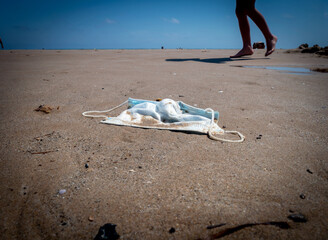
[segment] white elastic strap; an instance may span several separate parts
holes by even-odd
[[[90,113],[104,113],[113,111],[118,108],[123,106],[124,105],[128,103],[128,100],[126,100],[126,101],[115,107],[108,110],[98,111],[87,111],[82,113],[83,116],[88,117],[96,118],[99,117],[106,118],[109,116],[103,115],[94,115]]]
[[[211,122],[208,133],[209,138],[218,141],[227,142],[231,142],[236,143],[243,142],[245,140],[245,136],[240,133],[241,132],[235,131],[224,131],[224,133],[229,133],[238,135],[241,138],[238,140],[234,140],[224,139],[214,136],[212,129],[215,123],[214,120],[214,110],[210,108],[208,108],[204,110],[206,111],[210,111],[212,114]]]

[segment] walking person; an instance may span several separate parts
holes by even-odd
[[[250,17],[253,21],[259,28],[263,34],[266,40],[267,52],[266,50],[265,56],[268,56],[274,52],[275,48],[278,38],[270,32],[269,28],[263,16],[255,7],[255,0],[236,0],[236,15],[238,19],[239,25],[243,43],[243,48],[236,54],[229,58],[238,58],[244,56],[250,55],[254,54],[251,43],[250,28],[248,17]]]

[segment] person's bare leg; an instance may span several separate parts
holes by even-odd
[[[247,16],[247,8],[249,7],[245,0],[239,0],[241,1],[237,1],[236,14],[238,19],[240,32],[242,37],[243,44],[243,48],[236,54],[232,56],[229,57],[231,58],[236,58],[253,54],[253,50],[251,45],[250,28],[249,22]]]
[[[267,44],[267,50],[265,54],[265,56],[269,56],[271,54],[275,51],[275,47],[278,39],[275,35],[272,35],[272,38],[266,40]]]
[[[241,15],[243,16],[238,16],[239,26],[243,42],[243,48],[236,54],[232,56],[229,57],[231,58],[236,58],[253,54],[252,46],[251,45],[250,28],[249,23],[247,17],[247,15]]]
[[[248,11],[248,15],[254,22],[259,28],[263,34],[266,40],[267,50],[265,54],[265,56],[267,56],[271,54],[275,51],[275,47],[278,39],[276,36],[271,33],[263,15],[257,10],[256,11],[255,7]]]

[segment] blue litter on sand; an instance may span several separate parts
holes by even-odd
[[[178,104],[183,113],[188,113],[190,114],[203,116],[209,119],[211,119],[212,115],[212,113],[207,111],[203,109],[197,108],[184,103],[180,101],[177,101]],[[149,102],[154,104],[158,104],[160,102],[156,101],[153,101],[137,99],[129,98],[128,101],[128,108],[131,108],[136,105],[142,103]],[[219,119],[219,112],[215,111],[214,112],[214,119],[217,120]]]

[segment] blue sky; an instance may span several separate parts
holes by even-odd
[[[74,49],[129,48],[159,48],[163,46],[167,48],[214,48],[223,49],[240,48],[242,44],[238,26],[238,22],[234,12],[235,6],[235,0],[59,0],[55,1],[51,0],[0,0],[0,35],[6,49]],[[328,0],[278,0],[274,1],[262,0],[257,0],[256,7],[265,17],[273,34],[278,36],[278,48],[295,48],[302,43],[317,44],[324,46],[328,45]],[[264,37],[250,19],[252,41],[264,41]]]

